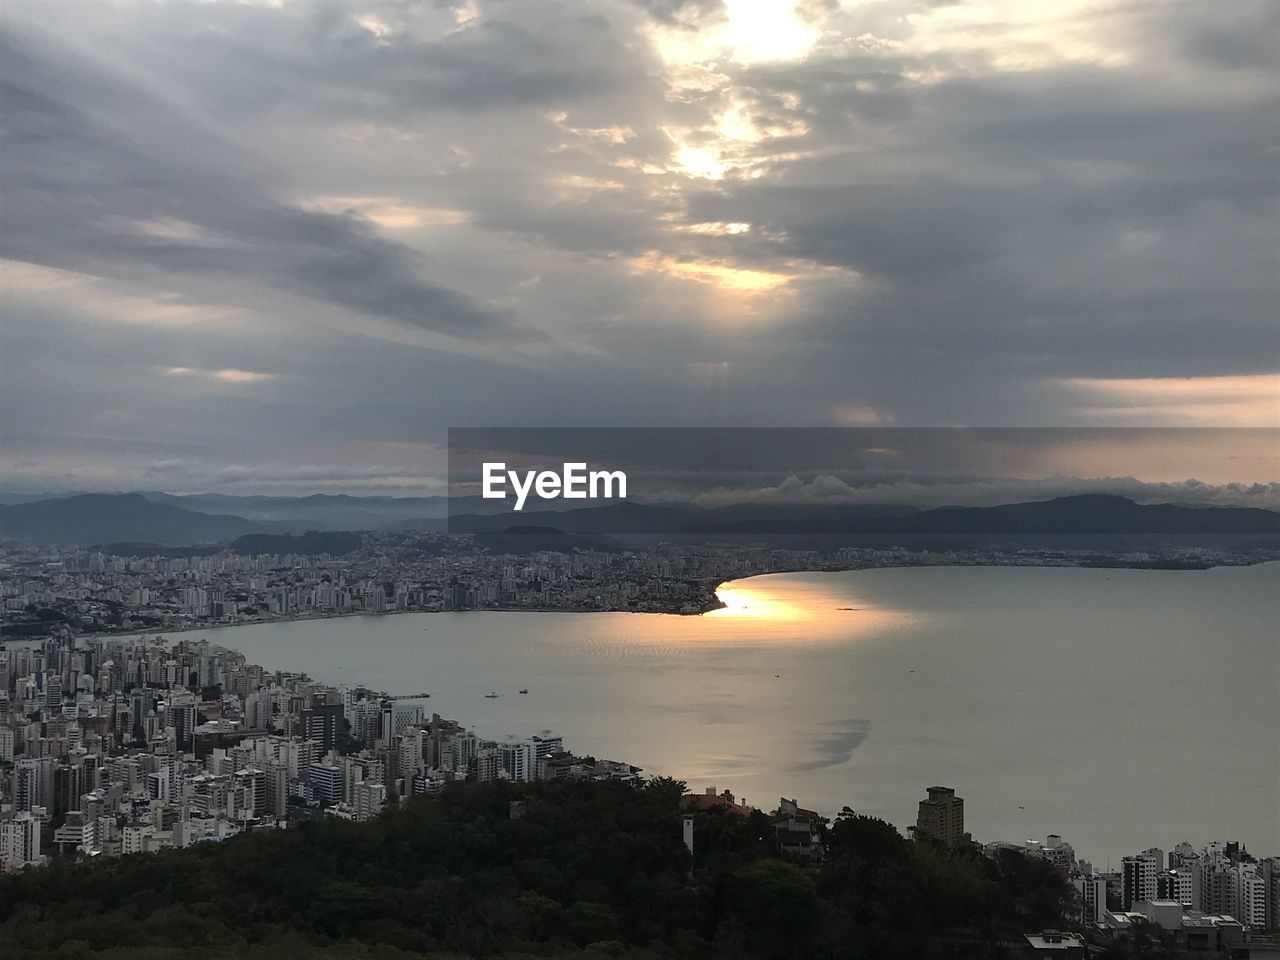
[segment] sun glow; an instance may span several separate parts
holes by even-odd
[[[705,615],[719,619],[732,618],[737,619],[748,618],[753,619],[794,621],[810,618],[813,614],[803,606],[785,600],[763,588],[743,582],[721,585],[717,590],[717,597],[724,606]]]
[[[747,222],[703,221],[694,224],[674,226],[670,228],[673,232],[710,236],[735,236],[749,233],[752,229],[752,224]]]
[[[631,264],[636,272],[659,272],[669,276],[712,286],[722,291],[746,295],[762,294],[781,288],[793,279],[791,275],[777,272],[729,266],[722,261],[702,260],[682,260],[652,251],[642,257],[635,258]]]
[[[727,57],[741,64],[804,58],[820,37],[822,29],[798,16],[795,2],[751,0],[725,0],[723,17],[697,29],[689,29],[688,24],[655,26],[652,32],[658,51],[667,63],[676,66],[704,63]]]
[[[1071,61],[1116,66],[1132,61],[1121,36],[1105,28],[1107,14],[1112,6],[1103,0],[1037,0],[1036,4],[1014,0],[987,0],[980,2],[938,4],[907,14],[903,20],[912,28],[911,43],[918,51],[953,55],[982,54],[995,70],[1015,71],[1043,69]]]
[[[260,382],[275,379],[275,374],[231,368],[213,369],[202,369],[183,366],[175,366],[164,369],[165,377],[184,378],[190,378],[227,383],[239,384]]]
[[[360,217],[383,229],[394,230],[424,227],[451,226],[467,222],[470,215],[466,211],[418,205],[401,198],[368,196],[324,196],[307,198],[301,205],[306,209],[334,215],[352,215]]]
[[[1061,382],[1084,399],[1083,412],[1108,420],[1204,426],[1239,427],[1280,426],[1280,374],[1256,374],[1177,378],[1073,378]]]
[[[765,576],[723,583],[715,591],[723,606],[702,616],[739,637],[743,627],[764,628],[767,635],[777,635],[776,631],[767,630],[770,624],[779,626],[803,622],[807,625],[804,632],[807,642],[821,643],[837,639],[846,640],[853,635],[868,635],[899,628],[911,614],[870,604],[859,597],[841,595],[820,579]]]

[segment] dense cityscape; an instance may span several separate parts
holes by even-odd
[[[64,867],[153,863],[199,851],[233,850],[342,823],[382,830],[397,816],[420,816],[425,804],[450,805],[461,792],[483,798],[486,790],[630,789],[624,800],[662,790],[680,770],[645,770],[627,761],[628,741],[608,745],[610,756],[582,755],[551,729],[513,729],[497,741],[434,711],[420,681],[391,691],[309,677],[306,660],[279,672],[249,662],[227,630],[216,643],[198,633],[214,628],[334,618],[489,611],[702,614],[724,605],[717,592],[725,582],[764,574],[911,567],[1076,567],[1190,571],[1264,563],[1278,557],[1269,540],[1076,538],[1063,545],[936,538],[910,545],[801,547],[765,540],[629,544],[532,528],[528,535],[397,530],[256,534],[191,547],[125,542],[85,546],[23,538],[0,542],[0,874],[34,883]],[[925,787],[906,840],[889,824],[845,810],[814,811],[787,797],[760,809],[731,793],[677,782],[683,849],[714,876],[727,831],[757,832],[753,855],[785,863],[802,877],[831,878],[873,850],[907,844],[923,888],[962,904],[981,896],[983,869],[1008,890],[982,943],[999,943],[1004,957],[1280,956],[1280,855],[1249,852],[1246,838],[1169,838],[1170,850],[1148,848],[1099,869],[1056,832],[1041,840],[974,839],[965,828],[964,784]],[[962,909],[932,935],[956,949],[974,935]],[[899,920],[883,931],[896,956],[912,955]],[[26,938],[36,929],[18,913],[7,934]],[[957,874],[931,879],[932,858],[941,856]],[[519,818],[536,792],[510,800],[510,817]],[[564,929],[552,937],[587,943],[592,935]],[[446,923],[443,942],[471,944]],[[72,887],[53,886],[59,896],[76,897]],[[723,956],[738,956],[747,948],[719,948]],[[730,869],[719,882],[740,883]]]
[[[495,552],[466,537],[429,533],[407,534],[320,534],[340,538],[345,552],[246,553],[220,547],[167,549],[150,545],[88,548],[0,542],[0,600],[3,604],[5,637],[158,631],[351,614],[485,609],[701,613],[717,607],[716,588],[726,580],[776,572],[845,570],[923,565],[1008,565],[1202,568],[1274,560],[1277,551],[1265,545],[1253,550],[1199,546],[1164,546],[1122,551],[1100,548],[1051,549],[968,545],[929,550],[845,548],[825,552],[747,544],[680,546],[661,544],[643,549]]]
[[[190,847],[321,818],[366,822],[418,795],[438,795],[453,783],[642,780],[641,770],[622,760],[579,756],[549,730],[486,741],[457,721],[427,713],[425,693],[327,685],[298,673],[268,672],[235,651],[203,639],[73,634],[69,621],[120,630],[160,620],[175,626],[355,610],[464,609],[475,603],[608,604],[627,597],[627,577],[643,570],[636,596],[686,604],[698,588],[727,573],[798,567],[814,559],[780,551],[541,555],[524,558],[461,553],[432,558],[407,571],[366,553],[354,558],[214,555],[136,559],[90,552],[10,547],[4,590],[9,615],[49,609],[45,637],[12,642],[0,650],[0,863],[7,872],[35,869],[52,859],[99,859]],[[1077,859],[1069,841],[1052,834],[1042,842],[987,842],[979,847],[988,858],[1011,851],[1049,863],[1075,890],[1069,933],[1049,931],[1027,941],[1035,956],[1085,956],[1086,942],[1105,944],[1143,924],[1160,928],[1184,950],[1280,950],[1280,857],[1257,858],[1235,840],[1146,850],[1126,858],[1114,874]],[[784,799],[769,816],[779,856],[810,866],[823,862],[828,818]],[[929,787],[911,833],[952,848],[976,845],[964,828],[964,802],[951,787]],[[758,812],[711,788],[681,801],[688,812],[717,808],[747,816]],[[837,563],[892,562],[893,556],[866,553],[838,558]]]

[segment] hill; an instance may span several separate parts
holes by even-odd
[[[1123,496],[1083,495],[987,507],[943,507],[913,512],[910,507],[870,508],[863,506],[737,506],[713,511],[636,503],[615,504],[562,511],[530,511],[519,515],[522,523],[582,534],[665,534],[721,536],[792,535],[856,535],[883,538],[935,536],[1064,536],[1135,535],[1178,536],[1223,535],[1255,537],[1280,534],[1280,513],[1259,508],[1184,506],[1173,504],[1141,505]],[[469,514],[450,518],[452,532],[501,530],[513,520],[512,512],[497,515]]]
[[[91,544],[117,541],[166,545],[221,542],[261,530],[258,524],[236,515],[200,513],[168,504],[154,502],[139,494],[84,494],[67,497],[0,506],[0,536],[7,539],[62,544]]]
[[[235,496],[220,494],[204,494],[176,495],[148,491],[141,494],[148,499],[189,510],[237,515],[264,525],[278,532],[301,533],[307,530],[339,530],[391,528],[402,522],[434,518],[442,520],[446,513],[447,499],[439,496],[425,497],[354,496],[343,494],[320,494],[298,497],[258,496]]]
[[[952,507],[939,508],[885,522],[885,532],[943,534],[995,533],[1002,534],[1243,534],[1280,533],[1280,513],[1257,508],[1184,506],[1173,504],[1141,505],[1126,497],[1102,495],[1079,495],[1048,500],[978,508]]]
[[[636,786],[616,781],[560,782],[457,785],[362,824],[321,817],[289,828],[154,854],[54,865],[0,878],[0,954],[9,960],[63,956],[181,960],[241,957],[510,957],[717,960],[916,960],[923,957],[990,958],[1003,938],[1061,921],[1067,885],[1048,863],[1013,851],[991,861],[977,852],[906,841],[886,822],[846,813],[825,831],[827,863],[808,870],[776,858],[769,819],[714,809],[695,813],[694,856],[682,844],[681,783],[660,779]],[[513,817],[512,800],[524,805]]]
[[[919,511],[907,506],[845,505],[737,505],[709,510],[692,507],[620,502],[585,508],[454,515],[447,522],[449,532],[487,535],[490,549],[519,553],[542,549],[612,549],[615,545],[600,535],[660,537],[676,541],[704,542],[709,538],[815,538],[799,548],[822,549],[844,545],[941,547],[1002,537],[1028,546],[1067,545],[1063,537],[1110,537],[1132,549],[1184,537],[1215,537],[1221,545],[1280,537],[1280,512],[1255,508],[1140,504],[1120,496],[1085,495],[987,507],[943,507]],[[296,498],[198,496],[190,497],[133,493],[72,495],[0,506],[0,539],[65,544],[125,543],[132,549],[230,543],[240,537],[262,535],[263,539],[232,547],[241,552],[349,552],[351,546],[320,547],[319,533],[352,538],[351,530],[439,532],[446,520],[416,511],[441,509],[441,498],[366,498],[339,496]],[[254,517],[189,509],[190,504],[234,503],[253,510]],[[562,546],[533,546],[527,530],[561,538]],[[503,539],[515,521],[526,531],[520,540]],[[369,520],[338,527],[337,520]],[[304,521],[307,516],[322,518],[317,524]],[[294,536],[297,542],[270,538]]]

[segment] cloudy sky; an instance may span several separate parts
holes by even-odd
[[[0,487],[11,490],[155,489],[236,493],[432,492],[443,477],[443,433],[449,425],[1129,425],[1280,426],[1280,340],[1277,336],[1276,76],[1280,7],[1268,0],[1194,0],[799,0],[246,0],[5,0],[0,38],[0,288]],[[1276,480],[1274,449],[1187,471],[1218,482]]]

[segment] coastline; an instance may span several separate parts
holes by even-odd
[[[812,798],[811,808],[831,814],[835,809],[823,798],[831,792],[827,789],[830,779],[843,776],[842,770],[853,771],[842,762],[808,771],[787,771],[784,784],[781,770],[731,769],[724,765],[706,765],[696,752],[688,756],[666,756],[659,748],[671,738],[660,735],[636,734],[632,726],[619,727],[612,733],[609,728],[597,729],[595,720],[572,711],[565,715],[562,701],[537,698],[543,691],[541,682],[517,669],[508,677],[490,678],[487,667],[468,674],[470,683],[463,685],[462,699],[458,700],[453,683],[434,691],[431,700],[424,701],[443,716],[455,716],[465,721],[483,735],[493,737],[503,734],[508,728],[552,726],[558,731],[574,737],[605,735],[607,746],[594,748],[612,756],[617,750],[650,773],[672,773],[696,784],[728,784],[735,793],[753,797],[771,795],[794,781],[794,791]],[[430,669],[441,669],[419,658],[403,661],[396,654],[388,671],[386,663],[372,669],[361,651],[360,637],[366,630],[371,635],[386,632],[402,636],[409,645],[407,650],[427,649],[428,634],[434,634],[465,659],[469,644],[464,639],[506,633],[507,627],[547,632],[536,618],[512,618],[460,620],[391,621],[381,626],[374,624],[348,624],[299,628],[295,630],[253,631],[246,635],[224,635],[202,634],[190,639],[159,632],[161,642],[171,647],[176,643],[207,640],[211,646],[234,650],[253,662],[275,664],[271,671],[287,675],[302,674],[323,683],[359,683],[371,689],[396,692],[402,688],[401,680],[416,676],[421,678],[421,683],[414,682],[412,689],[431,689]],[[925,597],[932,594],[931,585],[954,582],[953,573],[960,575],[960,583],[954,588],[965,594],[975,586],[986,584],[1017,592],[1044,577],[1054,582],[1052,570],[1062,570],[1064,565],[1024,564],[1017,566],[1032,567],[1037,573],[1014,574],[992,571],[964,575],[955,569],[962,564],[933,564],[934,573],[917,578],[897,573],[912,565],[867,567],[846,571],[788,571],[805,574],[795,582],[806,581],[822,595],[828,591],[861,593],[864,587],[874,593],[878,593],[877,583],[884,582],[907,590],[906,597],[919,592],[922,603],[928,603]],[[783,670],[766,654],[765,659],[755,662],[755,680],[762,684],[761,692],[795,708],[798,701],[789,699],[816,677],[824,678],[826,667],[814,667],[811,674],[800,674],[809,657],[801,657],[799,662],[782,664]],[[1215,578],[1166,578],[1153,577],[1133,577],[1134,588],[1143,596],[1216,595]],[[628,621],[603,617],[599,630],[616,633],[623,642],[629,642],[632,634],[654,633],[683,635],[685,631],[701,629],[696,619],[667,620]],[[1045,812],[1039,805],[1028,804],[1026,814],[1009,812],[1016,824],[1009,829],[1017,836],[1033,836],[1044,830],[1069,831],[1078,837],[1093,836],[1089,830],[1058,819],[1044,820]],[[909,658],[896,661],[899,669],[884,674],[890,681],[902,684],[905,691],[927,681],[927,673],[920,671],[920,663]],[[883,724],[866,744],[860,741],[851,758],[873,771],[877,744],[892,731]],[[1106,573],[1062,574],[1061,584],[1068,595],[1078,588],[1089,592],[1091,584],[1099,587]],[[876,803],[882,814],[903,828],[909,825],[892,812],[908,808],[913,799],[905,794],[891,802],[882,798],[863,802]],[[481,693],[491,688],[512,690],[521,685],[534,687],[534,699],[510,698],[493,702],[479,699]],[[838,724],[849,712],[838,699],[829,712],[818,712],[800,723],[820,732],[827,728],[813,722],[831,720]],[[609,657],[584,658],[596,664],[596,669],[635,681],[635,675],[620,673],[629,669],[628,663]],[[1269,592],[1280,564],[1273,564],[1271,575],[1259,570],[1258,575],[1248,577],[1251,595],[1256,597],[1258,588]],[[772,586],[760,585],[764,592],[783,587],[792,579],[781,572],[751,575],[721,582],[722,586],[765,577],[784,577]],[[737,638],[740,630],[751,631],[752,625],[749,620],[740,624],[727,618],[718,625],[724,636]],[[922,761],[913,779],[922,783],[933,782],[933,766]],[[680,729],[682,712],[668,705],[666,722],[671,731]],[[1126,595],[1125,578],[1116,576],[1105,589]],[[565,619],[549,630],[578,631],[577,621]],[[877,789],[892,792],[893,780],[871,778]],[[868,569],[884,570],[877,578],[853,577],[853,573]],[[1125,848],[1099,838],[1105,849],[1121,855]],[[847,573],[851,576],[834,578],[810,576],[817,573]],[[330,641],[317,647],[312,632],[325,635]],[[1005,798],[1020,805],[1026,802],[1025,788],[1021,788],[1017,799]],[[714,648],[691,645],[688,650],[714,654]],[[518,711],[527,706],[536,714],[536,722]],[[808,640],[812,640],[812,630],[802,624],[798,629]],[[808,733],[800,733],[802,747],[809,749]],[[749,661],[753,647],[749,642],[743,649]],[[863,689],[861,696],[878,696],[873,689]],[[683,706],[685,699],[677,696],[673,700],[676,706]],[[886,651],[898,648],[898,643],[882,645]],[[1227,571],[1225,578],[1230,583],[1237,574]],[[375,672],[357,676],[352,670],[367,671],[371,669]],[[1145,617],[1144,608],[1133,610],[1136,616]],[[585,625],[586,633],[594,634],[597,628]],[[332,655],[335,648],[344,659],[335,660]],[[1016,657],[1010,663],[1024,663],[1026,658]],[[860,718],[865,713],[860,709],[850,715]],[[773,679],[776,672],[781,672],[786,679]],[[736,682],[729,676],[723,681],[731,685]],[[158,631],[142,631],[152,638]],[[337,619],[330,617],[310,617],[305,619]],[[548,650],[554,656],[558,646],[554,646]],[[457,630],[458,642],[450,642]],[[1258,568],[1263,564],[1238,565]],[[821,749],[816,749],[815,756],[823,756]],[[915,668],[908,678],[907,667]],[[791,684],[801,684],[790,691]],[[801,589],[810,589],[807,582]],[[737,602],[730,598],[730,606]],[[935,761],[946,759],[940,755]]]
[[[1113,557],[1111,562],[1069,563],[1020,563],[1002,562],[881,564],[820,569],[812,567],[751,573],[718,582],[709,600],[697,604],[689,603],[681,606],[697,609],[646,610],[598,608],[509,606],[475,608],[459,610],[431,609],[411,609],[374,612],[361,610],[342,613],[303,613],[292,616],[228,623],[203,624],[80,633],[75,638],[89,640],[106,637],[179,634],[202,631],[221,631],[244,627],[364,617],[384,617],[410,614],[541,613],[591,614],[608,613],[654,616],[695,617],[727,607],[717,594],[726,585],[764,577],[796,574],[833,574],[885,569],[924,569],[974,567],[1011,567],[1031,569],[1064,569],[1148,570],[1172,572],[1195,572],[1231,567],[1248,567],[1280,562],[1280,558],[1268,557],[1236,563],[1210,562],[1177,565],[1155,562],[1142,563],[1126,562]],[[0,643],[37,642],[43,638],[0,638]]]

